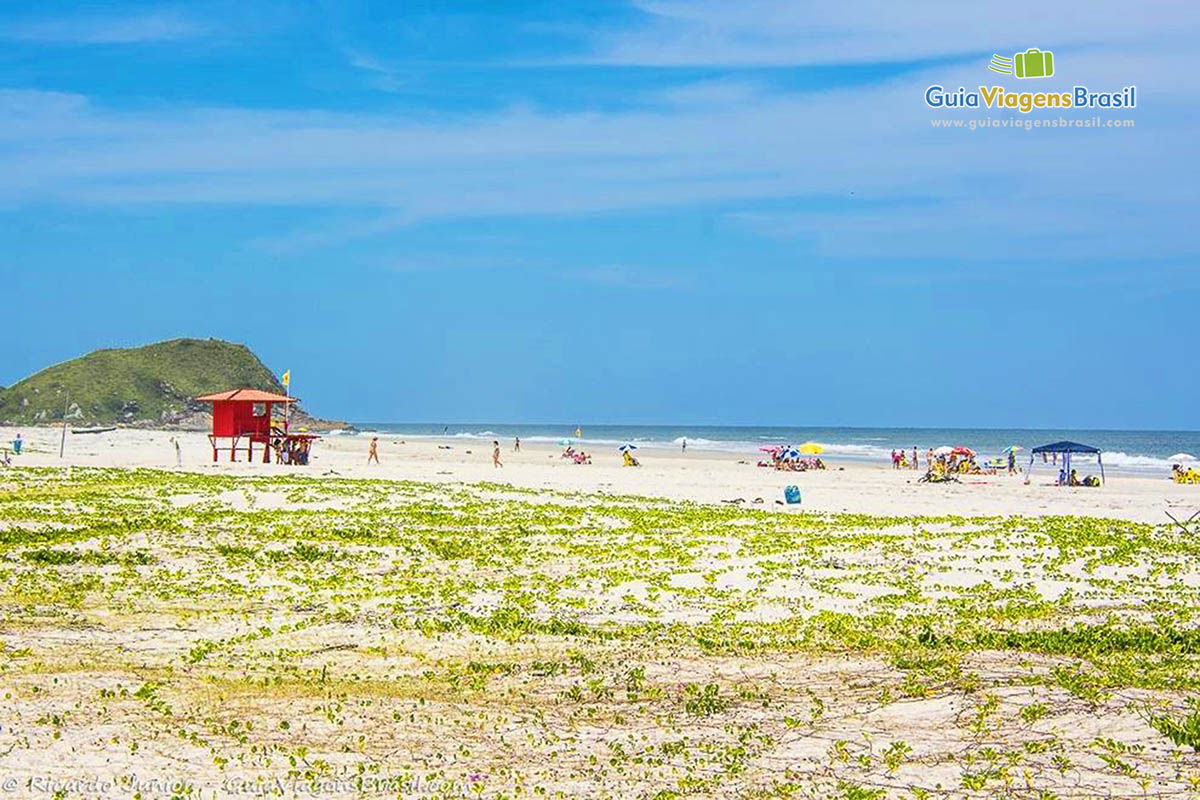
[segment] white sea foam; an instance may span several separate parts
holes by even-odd
[[[1119,469],[1165,471],[1169,470],[1172,464],[1194,462],[1198,459],[1186,453],[1178,453],[1166,459],[1140,455],[1133,455],[1122,452],[1114,452],[1106,451],[1102,453],[1103,462]]]
[[[845,444],[824,444],[825,454],[842,455],[858,459],[886,459],[890,457],[890,449],[869,445]]]

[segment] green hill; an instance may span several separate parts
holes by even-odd
[[[247,346],[218,340],[176,339],[136,348],[101,350],[45,369],[0,392],[0,421],[7,425],[61,422],[64,412],[72,425],[121,424],[198,426],[206,423],[209,404],[194,402],[195,397],[232,388],[245,387],[284,393],[276,377]]]

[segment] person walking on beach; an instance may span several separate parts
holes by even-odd
[[[181,449],[178,439],[172,435],[169,440],[174,448],[176,464],[177,468],[182,466]]]
[[[12,442],[12,448],[15,455],[21,455],[23,443],[22,435],[19,431],[15,436]]]
[[[514,452],[520,452],[520,441],[519,436],[514,438]]]
[[[379,464],[378,449],[378,437],[373,437],[369,443],[368,460],[368,465],[372,463]]]
[[[682,439],[681,449],[682,453],[686,454],[687,446],[687,442],[686,437]]]
[[[1017,473],[1016,466],[1016,458],[1014,449],[1010,449],[1008,455],[1007,464],[1008,470],[1008,474],[1012,475]]]
[[[494,468],[502,468],[503,466],[500,457],[500,448],[498,440],[493,440],[493,450],[492,459]]]
[[[914,444],[912,452],[912,468],[915,470],[919,469],[918,450]]]

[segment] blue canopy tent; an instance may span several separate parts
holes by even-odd
[[[1044,445],[1032,449],[1026,476],[1028,481],[1036,454],[1060,454],[1064,457],[1062,470],[1069,480],[1071,469],[1071,454],[1082,454],[1095,455],[1100,469],[1101,482],[1104,482],[1104,472],[1100,449],[1091,446],[1069,441],[1062,441]]]

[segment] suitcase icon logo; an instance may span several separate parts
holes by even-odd
[[[1012,58],[994,54],[989,65],[989,69],[995,72],[1014,75],[1019,79],[1049,77],[1054,74],[1054,60],[1052,51],[1043,51],[1036,48],[1031,48],[1022,53],[1016,53]]]

